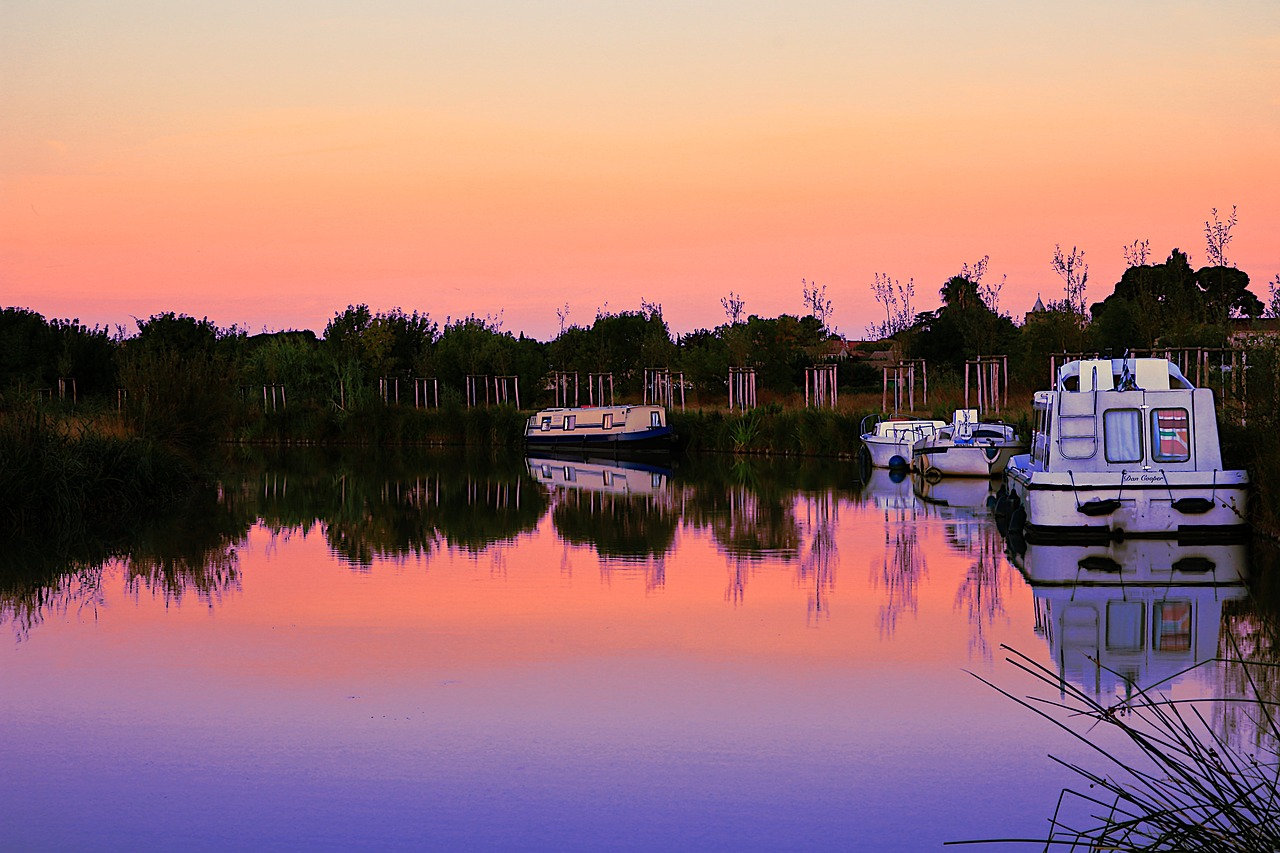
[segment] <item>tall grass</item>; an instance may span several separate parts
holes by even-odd
[[[1078,776],[1082,785],[1062,790],[1046,837],[987,839],[992,842],[1044,845],[1043,850],[1116,851],[1238,851],[1242,853],[1273,853],[1280,848],[1280,732],[1276,720],[1277,704],[1260,691],[1252,670],[1276,664],[1243,663],[1236,648],[1231,662],[1241,666],[1250,695],[1239,698],[1175,700],[1153,687],[1137,688],[1130,697],[1108,706],[1032,659],[1006,646],[1009,662],[1058,695],[1053,699],[1018,697],[980,677],[986,684],[1057,726],[1092,749],[1102,766],[1096,769],[1054,758]],[[1209,721],[1215,706],[1228,705],[1251,712],[1260,735],[1248,751],[1222,736]],[[1114,734],[1131,748],[1124,751],[1103,744]],[[1062,716],[1091,723],[1082,733]]]
[[[186,495],[195,479],[190,466],[174,452],[148,439],[105,434],[76,422],[53,421],[36,409],[8,413],[0,418],[0,536],[82,535],[88,532],[113,529],[128,523],[133,517]]]

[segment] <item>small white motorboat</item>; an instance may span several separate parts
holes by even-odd
[[[919,439],[913,447],[913,466],[930,479],[941,476],[978,477],[989,478],[1001,475],[1012,456],[1027,451],[1027,444],[1015,432],[1012,426],[1001,422],[980,422],[977,409],[957,409],[952,424],[930,436]]]
[[[948,425],[943,421],[916,419],[882,419],[876,414],[863,419],[861,437],[865,449],[873,466],[879,468],[910,468],[912,464],[912,447],[922,439],[931,436]]]

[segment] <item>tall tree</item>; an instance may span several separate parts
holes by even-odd
[[[1059,244],[1055,244],[1055,251],[1050,266],[1063,280],[1066,306],[1084,320],[1086,307],[1086,291],[1088,276],[1088,264],[1084,261],[1085,252],[1074,246],[1069,254],[1064,255]]]

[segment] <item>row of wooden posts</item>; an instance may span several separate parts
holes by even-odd
[[[1169,359],[1196,387],[1219,385],[1214,389],[1224,401],[1244,400],[1249,356],[1242,348],[1188,347],[1128,352],[1128,357],[1159,357]],[[975,403],[980,412],[998,412],[1007,407],[1009,378],[1007,355],[972,358],[965,361],[964,404],[967,409]],[[927,408],[929,391],[927,363],[922,359],[906,359],[882,368],[882,411],[895,413],[917,411],[917,390],[920,408]],[[554,392],[554,405],[561,407],[589,406],[615,405],[615,382],[613,373],[586,373],[584,383],[579,372],[552,371],[547,387]],[[440,381],[434,377],[381,377],[378,382],[378,394],[385,404],[407,404],[411,401],[414,408],[440,407]],[[513,375],[466,375],[464,391],[467,406],[512,404],[520,408],[519,378]],[[644,370],[643,403],[685,408],[687,384],[683,373],[666,368],[648,368]],[[805,368],[804,397],[806,407],[836,408],[838,400],[836,364],[821,364]],[[746,410],[758,406],[756,367],[730,367],[728,371],[728,405],[731,410]],[[78,401],[75,377],[59,377],[56,388],[38,388],[38,398]],[[288,401],[284,384],[268,384],[260,386],[263,406],[268,411],[284,410]],[[1067,361],[1108,356],[1091,353],[1062,353],[1049,356],[1050,388],[1056,380],[1058,367]],[[123,387],[117,391],[117,408],[123,408],[129,394]],[[240,387],[245,400],[257,394],[258,385]],[[345,383],[339,383],[339,407],[347,407]]]

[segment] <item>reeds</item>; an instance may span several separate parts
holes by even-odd
[[[1152,687],[1136,688],[1132,696],[1109,706],[1060,678],[1058,674],[1006,645],[1009,662],[1058,694],[1058,699],[1021,698],[976,675],[980,680],[1047,720],[1088,746],[1101,758],[1106,769],[1094,770],[1054,757],[1088,785],[1062,790],[1046,838],[1006,838],[954,843],[1009,843],[1042,845],[1044,851],[1232,851],[1238,853],[1274,853],[1280,849],[1280,759],[1275,750],[1280,738],[1275,715],[1276,703],[1265,700],[1248,668],[1272,665],[1227,661],[1242,666],[1252,696],[1188,700],[1172,699]],[[1255,714],[1260,736],[1252,753],[1247,753],[1216,731],[1204,712],[1220,703],[1246,707]],[[1102,743],[1116,734],[1131,747],[1122,755]],[[1073,718],[1093,721],[1083,733],[1066,721]],[[1195,666],[1225,662],[1219,657]]]
[[[189,466],[173,452],[145,439],[103,434],[80,425],[52,422],[39,412],[10,413],[0,420],[0,537],[15,536],[72,535],[94,530],[101,535],[132,522],[137,516],[186,495],[195,479]]]

